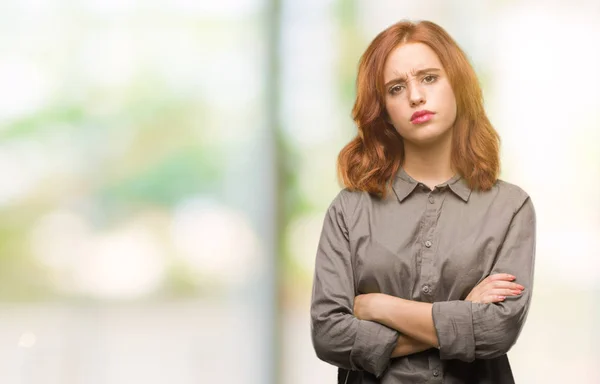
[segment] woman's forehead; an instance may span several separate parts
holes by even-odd
[[[442,70],[444,69],[436,53],[428,46],[422,43],[410,43],[403,44],[393,49],[386,60],[384,67],[384,81],[388,81],[393,78],[401,76],[413,76],[417,75],[419,71],[430,68],[438,68]]]

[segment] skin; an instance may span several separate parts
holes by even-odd
[[[456,118],[457,109],[455,96],[446,73],[438,57],[433,50],[426,45],[421,43],[402,44],[393,50],[387,58],[383,72],[386,96],[385,105],[389,120],[403,138],[406,146],[413,147],[431,146],[441,141],[447,141],[451,135],[452,127]],[[433,119],[423,124],[415,124],[410,120],[413,112],[424,109],[434,112]]]
[[[405,155],[404,168],[408,174],[427,185],[432,189],[437,185],[451,178],[455,173],[449,162],[452,149],[452,134],[457,112],[456,99],[446,72],[437,55],[429,46],[421,43],[411,43],[398,46],[390,53],[384,65],[383,78],[385,94],[385,108],[387,115],[387,120],[403,138]],[[410,121],[413,113],[421,110],[427,110],[434,113],[432,119],[422,124],[416,124]]]
[[[455,173],[451,164],[452,142],[452,134],[457,112],[456,99],[446,72],[434,51],[425,44],[417,43],[399,45],[389,55],[384,66],[383,75],[385,94],[386,119],[398,132],[403,138],[405,157],[404,168],[407,173],[432,189],[451,178]],[[354,302],[354,315],[361,320],[376,321],[401,332],[396,347],[392,353],[392,357],[404,356],[426,350],[433,347],[440,348],[432,317],[432,304],[408,300],[380,293],[357,295]],[[513,282],[516,277],[506,274],[496,274],[488,277],[475,287],[464,300],[473,302],[489,304],[502,301],[508,296],[519,295],[525,287]],[[434,113],[433,118],[425,123],[417,124],[411,121],[413,113],[420,110],[427,110]]]

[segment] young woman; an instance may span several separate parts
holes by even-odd
[[[531,297],[534,271],[535,235],[535,213],[530,197],[520,188],[499,179],[499,137],[486,116],[477,77],[463,52],[452,38],[438,25],[425,21],[417,23],[400,22],[381,32],[372,42],[360,60],[353,117],[359,134],[340,152],[337,169],[345,187],[335,198],[327,211],[317,252],[311,311],[313,345],[319,358],[338,367],[338,383],[514,383],[507,353],[515,342],[525,321]]]

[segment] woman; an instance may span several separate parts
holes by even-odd
[[[338,159],[338,170],[345,187],[332,202],[327,212],[317,252],[311,311],[313,345],[319,358],[338,367],[338,383],[514,383],[506,354],[515,342],[525,321],[531,297],[534,269],[535,235],[535,212],[530,198],[522,189],[499,179],[499,138],[484,112],[481,90],[474,71],[463,52],[449,35],[436,24],[424,21],[418,23],[400,22],[381,32],[369,46],[360,61],[353,117],[358,127],[358,135],[341,152]]]

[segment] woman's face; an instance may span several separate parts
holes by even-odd
[[[384,66],[384,76],[385,104],[389,121],[406,141],[418,146],[434,143],[446,137],[451,137],[451,130],[456,118],[456,100],[447,75],[438,57],[430,47],[421,43],[408,43],[396,47],[389,55]]]

